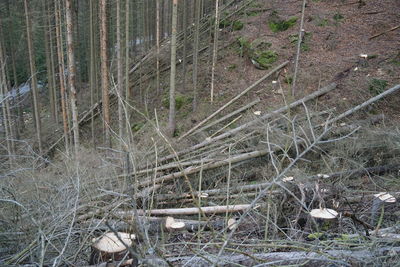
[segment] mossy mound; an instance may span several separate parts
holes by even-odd
[[[175,106],[176,110],[180,110],[182,107],[187,105],[191,103],[192,103],[193,99],[192,97],[188,97],[183,95],[176,95],[175,98]],[[162,105],[166,108],[169,109],[170,102],[169,101],[169,96],[165,96],[162,101]]]
[[[253,64],[259,69],[266,69],[270,68],[273,63],[277,61],[278,57],[277,53],[269,48],[273,45],[263,38],[257,39],[250,43],[250,41],[243,37],[238,37],[238,52],[241,57],[246,56],[250,59]]]
[[[293,17],[288,19],[288,20],[281,19],[275,15],[273,16],[271,16],[270,21],[269,19],[268,25],[271,31],[275,33],[280,32],[286,31],[287,30],[296,24],[297,20],[297,17]]]
[[[244,24],[243,22],[239,20],[234,20],[224,19],[220,21],[219,26],[220,29],[231,27],[232,31],[238,31],[243,29],[244,28]]]
[[[260,69],[266,69],[270,68],[272,64],[276,62],[278,58],[278,56],[276,53],[276,52],[269,50],[265,51],[256,51],[251,59],[256,63],[255,66]]]

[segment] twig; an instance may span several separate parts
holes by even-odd
[[[400,28],[400,25],[396,25],[398,26],[395,26],[390,29],[374,35],[369,38],[369,40],[371,40],[382,35],[387,33],[391,31],[393,31]]]

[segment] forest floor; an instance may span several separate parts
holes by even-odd
[[[125,160],[126,154],[118,149],[91,149],[90,123],[82,129],[84,148],[80,156],[80,175],[77,181],[75,164],[59,147],[46,167],[36,171],[26,170],[3,185],[12,198],[24,205],[16,211],[11,203],[4,206],[0,232],[15,233],[2,242],[7,249],[0,250],[0,262],[21,263],[64,261],[66,265],[86,265],[90,254],[90,240],[108,229],[103,223],[107,219],[115,229],[127,229],[139,235],[137,250],[147,261],[147,265],[178,265],[209,266],[213,264],[219,251],[224,248],[218,263],[222,266],[233,266],[303,264],[309,266],[393,266],[400,258],[400,211],[398,202],[376,208],[374,193],[388,192],[398,199],[400,195],[399,170],[400,135],[398,125],[400,118],[400,92],[380,100],[336,123],[327,138],[319,125],[400,83],[400,28],[400,2],[395,0],[369,1],[308,1],[304,18],[304,38],[301,44],[295,98],[291,94],[302,5],[302,1],[266,1],[258,0],[230,19],[244,23],[241,30],[233,30],[231,26],[220,29],[220,48],[215,73],[215,102],[210,103],[210,50],[205,50],[200,60],[199,75],[199,105],[196,112],[191,112],[192,76],[193,66],[188,64],[185,89],[183,85],[182,67],[178,67],[178,97],[182,104],[177,114],[177,137],[166,141],[160,133],[166,129],[168,109],[165,100],[168,94],[169,70],[161,74],[161,93],[157,93],[152,79],[133,87],[135,107],[143,114],[132,112],[131,117],[135,153],[132,167]],[[201,220],[206,226],[174,232],[151,228],[153,223],[141,234],[136,222],[124,213],[132,211],[132,200],[128,200],[134,183],[186,172],[203,165],[203,160],[226,160],[245,153],[263,150],[275,145],[279,151],[245,161],[234,162],[215,169],[184,176],[185,180],[176,179],[146,193],[145,189],[136,188],[144,197],[134,197],[140,209],[146,210],[247,204],[252,206],[247,210],[215,214],[169,215],[190,224]],[[182,151],[221,133],[229,131],[326,86],[333,82],[337,84],[336,89],[267,123],[261,122],[223,142],[219,140],[206,147],[181,155],[179,160],[161,161],[162,157]],[[180,140],[181,136],[278,65],[287,60],[289,64],[256,87],[217,116],[223,116],[259,98],[259,102],[237,117],[191,136]],[[341,214],[338,218],[328,221],[310,219],[309,210],[321,207],[333,208]],[[258,52],[268,52],[277,56],[268,70],[261,69],[251,60]],[[43,118],[47,146],[58,139],[48,115]],[[289,22],[295,16],[297,22],[282,31],[272,32],[270,21]],[[89,90],[80,90],[78,105],[82,111],[88,110]],[[241,223],[234,227],[226,226],[229,218]],[[134,173],[131,177],[121,176],[126,168]],[[295,180],[283,184],[281,179],[290,177]],[[390,169],[375,171],[365,171],[373,167]],[[242,187],[252,185],[257,189],[245,191]],[[181,165],[198,160],[200,165]],[[100,128],[102,123],[98,118],[94,123]],[[95,143],[101,145],[101,138],[96,137]],[[155,162],[161,169],[151,169]],[[202,197],[196,196],[203,191],[208,193]],[[318,134],[324,142],[316,142]],[[178,166],[168,168],[167,162]],[[168,61],[168,52],[162,60]],[[37,166],[36,158],[30,164]],[[112,115],[117,118],[116,107]],[[260,195],[256,205],[252,202]],[[236,189],[231,194],[227,188]],[[267,188],[261,184],[270,182]],[[146,68],[155,68],[153,63]],[[35,136],[27,131],[26,136]],[[303,155],[299,151],[310,151]]]

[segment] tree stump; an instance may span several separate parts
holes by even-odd
[[[109,232],[100,237],[92,239],[92,250],[90,260],[90,264],[97,264],[105,262],[109,262],[120,261],[124,260],[133,259],[132,263],[128,266],[137,266],[137,259],[132,255],[128,251],[126,246],[131,247],[135,239],[135,235],[127,233],[122,232],[118,232],[118,238],[115,233]]]

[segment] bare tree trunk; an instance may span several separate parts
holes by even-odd
[[[48,6],[47,0],[44,0],[42,4],[43,4],[43,23],[46,27],[44,31],[45,52],[46,58],[47,81],[47,85],[49,93],[49,101],[51,117],[54,123],[56,120],[57,114],[54,100],[55,98],[53,94],[54,94],[53,82],[52,83],[53,75],[53,70],[51,64],[51,57],[49,45],[50,41],[49,36],[50,32],[50,28],[48,22],[49,15],[47,11],[47,4]]]
[[[30,12],[28,4],[28,0],[24,0],[25,16],[26,20],[27,36],[28,48],[29,58],[31,77],[31,86],[33,97],[33,105],[34,109],[33,111],[35,119],[36,132],[38,141],[39,151],[41,154],[42,150],[42,146],[41,125],[40,112],[39,101],[39,97],[37,85],[37,77],[35,59],[33,48],[32,32],[32,28],[31,21],[29,13]]]
[[[125,13],[126,11],[125,18],[125,97],[126,101],[129,101],[130,97],[129,82],[129,66],[130,50],[129,37],[130,15],[130,11],[129,13],[130,7],[129,0],[126,0]]]
[[[156,79],[157,87],[156,85],[157,91],[157,93],[160,93],[160,0],[156,0],[156,49],[157,53],[156,72]]]
[[[75,149],[75,153],[78,153],[79,147],[79,132],[78,115],[76,93],[76,70],[74,50],[73,37],[73,33],[72,10],[72,0],[66,0],[66,5],[67,39],[67,44],[68,66],[68,72],[69,70],[68,80],[70,92],[70,96],[72,116],[74,140]]]
[[[196,111],[198,103],[198,91],[197,87],[198,69],[198,62],[199,42],[199,32],[200,16],[201,4],[201,0],[196,0],[195,17],[195,30],[194,41],[193,62],[193,111]]]
[[[184,34],[183,43],[184,41],[183,48],[183,67],[182,65],[183,70],[182,87],[185,92],[186,90],[186,82],[187,62],[187,33],[188,23],[187,19],[188,9],[188,4],[187,0],[185,2],[184,0],[183,11],[183,24],[182,22]]]
[[[217,59],[218,45],[218,37],[219,17],[219,0],[216,0],[215,5],[215,15],[214,34],[213,52],[212,67],[212,71],[211,69],[212,74],[211,81],[211,95],[210,99],[212,103],[213,102],[214,96],[214,87],[215,71],[215,67]]]
[[[100,0],[99,4],[100,10],[100,47],[101,69],[101,82],[103,105],[103,116],[105,131],[105,140],[107,145],[111,146],[110,123],[109,98],[109,81],[108,64],[107,41],[107,0]]]
[[[69,143],[69,127],[67,111],[67,95],[65,85],[64,63],[63,52],[62,32],[61,29],[61,8],[59,0],[55,2],[55,11],[56,31],[57,51],[59,71],[60,94],[61,96],[61,106],[63,122],[63,128],[65,143],[65,147],[68,155],[70,146]]]
[[[59,118],[58,115],[57,101],[56,84],[55,72],[54,55],[54,47],[53,34],[53,30],[51,26],[51,16],[50,18],[51,10],[50,6],[51,7],[50,3],[48,3],[47,10],[47,24],[49,37],[50,59],[50,65],[52,73],[51,78],[52,87],[53,93],[52,92],[53,99],[51,99],[51,105],[53,105],[55,110],[55,120],[58,125]],[[47,0],[45,0],[46,2],[47,4]]]
[[[24,121],[23,117],[22,106],[20,103],[21,96],[20,94],[19,83],[17,74],[16,63],[16,50],[15,45],[13,45],[15,41],[15,38],[10,37],[15,34],[14,28],[14,24],[12,18],[13,15],[10,10],[10,4],[8,0],[7,3],[7,11],[9,15],[8,20],[9,18],[9,23],[8,25],[10,38],[9,39],[10,52],[11,56],[11,60],[13,76],[13,82],[14,86],[16,89],[16,97],[14,98],[15,112],[17,118],[15,121],[15,135],[16,139],[19,139],[20,132],[24,129]]]
[[[93,106],[95,102],[94,100],[95,80],[96,79],[95,74],[95,59],[94,38],[94,25],[93,19],[94,21],[93,14],[93,1],[95,0],[89,0],[90,26],[89,24],[90,45],[90,65],[89,76],[90,96],[90,100],[91,106]],[[94,110],[92,110],[91,119],[91,135],[92,143],[94,146],[95,142],[94,123]]]
[[[123,93],[123,69],[122,62],[121,47],[122,49],[121,42],[121,15],[120,4],[121,6],[120,0],[117,0],[116,3],[117,7],[116,11],[117,11],[116,17],[117,23],[116,27],[117,41],[117,79],[118,101],[118,113],[119,133],[119,137],[122,138],[124,130],[123,119],[123,98],[124,100]],[[121,148],[122,146],[122,141],[121,143]]]
[[[177,28],[177,12],[178,0],[173,0],[173,4],[172,25],[171,50],[171,64],[170,87],[170,92],[169,115],[169,134],[172,138],[173,137],[175,132],[176,126],[176,122],[175,118],[176,114],[175,107],[175,90],[176,62],[176,50]]]
[[[0,40],[0,93],[3,97],[0,103],[2,110],[2,123],[4,127],[5,132],[5,136],[7,147],[7,152],[9,156],[8,160],[11,166],[13,163],[13,154],[14,154],[12,141],[11,126],[11,120],[9,110],[6,109],[9,108],[8,102],[10,101],[6,97],[8,83],[5,71],[6,66],[5,55],[3,49],[3,45]],[[0,28],[1,26],[1,20],[0,22]]]

